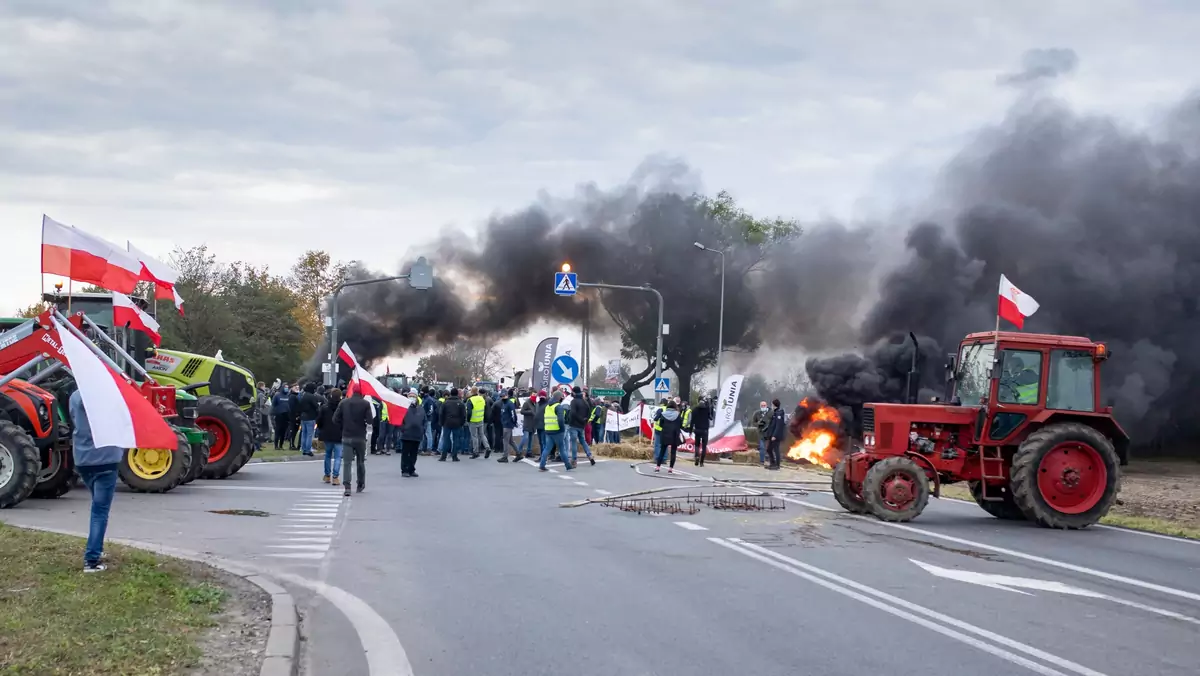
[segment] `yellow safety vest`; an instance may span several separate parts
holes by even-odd
[[[472,405],[472,409],[469,422],[472,423],[481,423],[484,421],[485,407],[485,399],[480,395],[476,395],[468,398]]]
[[[661,432],[662,430],[661,421],[662,423],[661,413],[657,414],[653,424],[653,430],[657,432]]]
[[[692,410],[690,408],[685,411],[683,418],[683,422],[682,424],[685,429],[690,426]]]
[[[439,403],[443,403],[444,405],[446,398],[444,397],[439,397],[438,399]]]
[[[382,407],[381,412],[381,422],[388,422],[389,418],[387,406],[381,401],[379,405]]]
[[[557,432],[561,429],[559,424],[557,412],[559,404],[555,403],[546,407],[544,415],[544,430],[547,432]]]

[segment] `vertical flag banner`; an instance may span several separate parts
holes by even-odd
[[[531,389],[535,392],[542,390],[549,390],[552,383],[552,363],[557,355],[558,337],[547,337],[540,343],[535,351],[531,379]]]

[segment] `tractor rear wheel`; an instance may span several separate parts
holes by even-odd
[[[0,421],[0,508],[12,507],[29,497],[36,485],[41,465],[38,450],[32,438],[20,427],[8,421]]]
[[[836,500],[843,508],[852,513],[863,514],[869,511],[860,493],[856,491],[848,482],[846,478],[846,472],[847,458],[842,458],[835,467],[832,476],[832,492]]]
[[[1081,529],[1096,523],[1109,511],[1116,499],[1120,484],[1119,459],[1111,441],[1096,429],[1083,423],[1068,422],[1048,425],[1032,433],[1022,442],[1014,456],[1011,471],[1011,489],[1014,501],[1027,518],[1044,527],[1064,529]]]
[[[868,471],[863,483],[863,498],[871,513],[881,520],[895,522],[907,522],[918,516],[926,506],[930,493],[928,479],[923,469],[910,458],[898,456],[887,458],[875,463]]]
[[[192,456],[192,465],[188,476],[183,480],[182,485],[190,483],[201,476],[208,464],[208,442],[196,444],[190,444]]]
[[[254,448],[253,434],[249,420],[244,412],[232,400],[207,394],[198,400],[196,425],[208,432],[210,438],[208,464],[200,478],[207,479],[223,479],[235,473],[245,464]]]
[[[1013,498],[1012,493],[1008,486],[991,486],[987,488],[989,497],[999,497],[1001,500],[984,500],[982,482],[973,481],[968,484],[972,496],[980,507],[986,512],[994,517],[1004,520],[1025,520],[1025,515],[1016,504]]]
[[[74,470],[72,451],[70,445],[49,448],[45,454],[47,462],[43,465],[36,486],[30,496],[36,498],[51,499],[61,497],[71,490],[73,482]]]
[[[118,468],[118,473],[122,481],[136,492],[151,493],[165,493],[178,486],[189,473],[192,463],[191,447],[183,433],[177,432],[177,449],[128,449],[123,455]]]

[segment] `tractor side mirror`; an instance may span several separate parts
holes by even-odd
[[[956,355],[950,354],[947,359],[945,377],[946,381],[950,381],[954,380],[957,372],[956,369]]]
[[[998,353],[993,359],[992,369],[991,374],[991,379],[1000,379],[1003,373],[1001,363],[1000,355]]]

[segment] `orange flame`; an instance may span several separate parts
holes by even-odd
[[[835,433],[825,428],[810,428],[804,430],[803,436],[788,450],[787,457],[793,460],[804,460],[810,463],[827,468],[832,468],[832,463],[826,458],[826,454],[836,441],[837,437]],[[810,416],[808,420],[810,424],[814,422],[840,423],[840,416],[837,410],[827,405],[821,405]],[[807,408],[809,403],[806,397],[800,403],[801,407]]]

